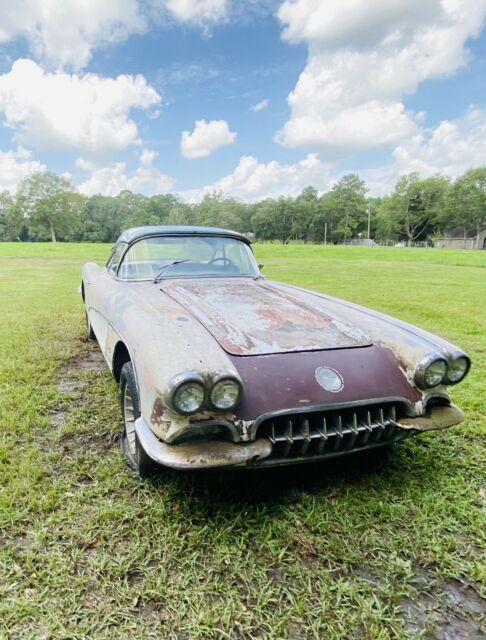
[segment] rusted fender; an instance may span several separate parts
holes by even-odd
[[[245,466],[247,462],[261,460],[271,455],[272,445],[268,439],[259,439],[253,442],[235,444],[230,442],[212,441],[196,442],[191,444],[169,445],[159,441],[142,417],[136,421],[136,431],[141,444],[148,455],[158,464],[180,470],[197,469],[212,467],[239,466]]]
[[[465,416],[463,410],[452,404],[447,406],[436,406],[427,412],[425,416],[409,418],[403,418],[398,421],[398,426],[403,429],[413,429],[421,431],[437,430],[453,426],[463,421]]]

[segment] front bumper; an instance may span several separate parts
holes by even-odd
[[[401,418],[396,422],[396,435],[388,442],[369,442],[365,445],[349,450],[332,451],[310,457],[272,458],[273,445],[269,439],[261,438],[245,443],[236,443],[224,441],[207,440],[183,444],[169,445],[158,439],[142,417],[137,420],[135,424],[137,435],[141,445],[149,457],[158,464],[180,470],[228,467],[253,467],[286,465],[313,461],[345,455],[397,442],[414,433],[451,427],[461,422],[464,418],[464,412],[454,405],[432,406],[425,416]]]
[[[232,467],[245,466],[251,462],[255,463],[268,457],[272,451],[272,445],[268,440],[263,438],[252,442],[235,444],[231,442],[221,441],[201,441],[193,443],[170,445],[160,441],[155,435],[142,417],[135,422],[136,432],[140,443],[148,456],[158,464],[180,470],[225,467]]]

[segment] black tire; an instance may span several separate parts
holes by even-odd
[[[96,336],[91,326],[87,312],[85,314],[86,318],[87,336],[89,340],[96,340]]]
[[[123,420],[123,427],[120,438],[120,445],[128,465],[134,470],[143,478],[153,475],[156,471],[158,465],[152,461],[143,448],[134,429],[134,421],[140,417],[140,413],[138,393],[132,362],[128,362],[123,365],[120,376],[119,391],[120,403]]]

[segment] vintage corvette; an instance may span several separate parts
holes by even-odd
[[[120,236],[105,267],[90,262],[83,267],[81,291],[86,310],[88,335],[97,341],[120,389],[120,399],[124,425],[120,442],[129,465],[145,477],[160,465],[181,469],[216,467],[257,467],[307,462],[390,445],[411,434],[453,426],[463,420],[463,412],[449,401],[448,387],[465,379],[471,364],[465,352],[436,336],[398,320],[345,301],[263,278],[255,261],[249,239],[238,233],[218,228],[164,226],[128,229]]]

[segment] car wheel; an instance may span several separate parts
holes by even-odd
[[[92,340],[96,340],[96,336],[91,326],[87,312],[85,314],[86,319],[87,335],[88,339]]]
[[[124,424],[120,439],[121,448],[126,460],[127,464],[133,469],[142,477],[147,477],[153,474],[156,470],[157,466],[147,454],[141,444],[136,433],[135,426],[135,421],[140,417],[139,400],[132,362],[128,362],[123,365],[120,376],[120,386],[119,384],[121,410]]]

